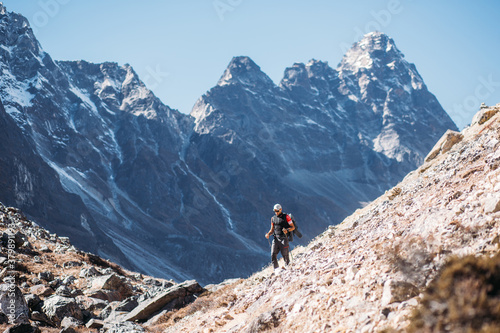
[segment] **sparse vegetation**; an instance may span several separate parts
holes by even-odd
[[[492,257],[483,255],[479,257],[469,256],[461,258],[455,257],[450,260],[426,291],[420,307],[414,312],[408,332],[456,332],[480,333],[500,332],[500,253]]]
[[[413,236],[409,237],[405,237],[401,242],[391,243],[385,247],[385,253],[382,252],[382,256],[388,261],[395,270],[401,272],[407,277],[416,281],[421,280],[424,284],[424,280],[418,278],[423,275],[424,267],[430,264],[433,260],[436,254],[431,248],[429,240],[425,240],[418,236]]]

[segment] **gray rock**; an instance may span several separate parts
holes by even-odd
[[[407,300],[418,295],[420,290],[412,284],[408,282],[402,281],[398,281],[390,279],[385,282],[381,302],[383,306],[396,302],[402,302]]]
[[[72,317],[64,317],[62,321],[61,322],[60,326],[65,328],[66,327],[76,327],[83,326],[83,322],[82,321]]]
[[[129,321],[146,320],[166,306],[169,303],[176,300],[183,300],[186,296],[201,292],[205,290],[195,281],[191,280],[177,285],[170,288],[153,298],[147,300],[141,303],[132,311],[128,314],[124,316],[124,320]]]
[[[33,286],[30,288],[30,293],[40,296],[44,297],[52,295],[54,292],[54,290],[50,287],[42,284],[38,284]]]
[[[24,295],[25,300],[29,308],[32,309],[36,307],[40,302],[41,300],[39,296],[34,294],[28,294]]]
[[[42,309],[45,314],[47,315],[50,320],[57,324],[61,322],[64,317],[73,317],[79,320],[83,319],[82,311],[76,302],[74,298],[69,298],[57,295],[53,295],[45,299]]]
[[[90,266],[92,267],[84,268],[80,271],[79,276],[81,278],[88,278],[102,275],[94,266]]]
[[[31,314],[31,320],[41,322],[46,323],[50,325],[54,325],[53,324],[49,318],[42,312],[37,311],[33,311]]]
[[[88,328],[95,329],[99,329],[103,327],[104,326],[104,322],[101,320],[95,319],[91,319],[90,321],[86,323],[86,327]]]
[[[58,295],[68,297],[72,296],[72,290],[68,287],[66,285],[62,285],[56,289],[55,293]]]
[[[105,323],[103,327],[106,333],[139,333],[146,332],[146,330],[141,326],[137,324],[130,322],[115,322],[111,323]]]
[[[49,286],[55,290],[56,289],[62,284],[62,280],[58,278],[56,278],[54,279],[48,283]]]
[[[7,315],[2,312],[0,312],[0,325],[5,324],[9,322],[9,317],[8,319]]]
[[[282,320],[281,317],[285,315],[284,310],[279,308],[264,313],[257,317],[249,326],[248,333],[255,333],[265,331],[269,331],[273,330],[279,326]]]
[[[29,309],[22,292],[15,284],[6,283],[1,285],[0,286],[0,311],[9,317],[9,322],[14,323],[25,323],[29,322]]]
[[[66,261],[68,262],[64,262],[62,266],[66,269],[75,267],[79,267],[83,265],[83,263],[79,261]]]
[[[3,332],[6,333],[41,333],[41,331],[38,327],[30,325],[29,323],[21,323],[10,327]]]
[[[9,242],[13,242],[14,246],[15,244],[15,249],[18,249],[27,246],[29,244],[27,236],[20,232],[21,231],[14,232],[8,229],[1,235],[1,240],[4,246],[7,247],[9,243]]]
[[[124,279],[114,273],[112,274],[106,275],[99,277],[93,278],[91,288],[84,293],[91,297],[94,297],[104,299],[111,301],[120,301],[132,295],[133,293],[131,286]]]
[[[109,268],[106,268],[102,270],[101,271],[102,275],[108,275],[113,274],[116,272],[113,269],[108,267]]]
[[[115,310],[118,311],[128,312],[132,311],[135,307],[137,307],[139,303],[138,300],[138,296],[132,296],[128,298],[119,303]]]
[[[148,279],[144,279],[143,282],[144,284],[149,285],[162,286],[162,282],[158,280],[151,278],[146,278]]]
[[[100,299],[90,297],[86,296],[78,296],[77,295],[76,300],[80,307],[91,312],[104,309],[109,303],[108,301]]]
[[[121,302],[115,301],[114,302],[110,302],[104,309],[103,308],[99,315],[99,318],[104,320],[108,318],[118,305]]]
[[[42,245],[39,250],[41,252],[46,252],[44,253],[52,252],[48,246],[46,245]]]
[[[446,132],[431,150],[425,159],[426,162],[430,161],[436,158],[440,154],[448,152],[452,147],[463,139],[463,135],[459,132],[451,130],[447,130]]]
[[[54,280],[54,276],[52,272],[48,271],[44,271],[46,272],[41,272],[38,274],[38,278],[41,280],[50,281]]]
[[[484,212],[487,213],[495,213],[500,211],[500,193],[495,193],[490,195],[489,195],[485,198],[484,205]]]
[[[64,278],[62,282],[65,285],[69,285],[73,284],[76,280],[77,279],[73,276],[68,276]]]
[[[488,121],[490,119],[497,113],[500,111],[500,109],[499,109],[495,107],[481,107],[481,110],[475,114],[473,118],[471,123],[472,125],[477,124],[481,125]]]
[[[43,261],[39,256],[35,256],[33,259],[33,262],[36,263],[42,263]]]

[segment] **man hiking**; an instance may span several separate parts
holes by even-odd
[[[272,233],[274,236],[271,249],[271,256],[273,264],[275,269],[279,268],[277,256],[280,251],[287,266],[290,262],[289,257],[289,243],[287,233],[292,232],[295,228],[294,224],[290,216],[282,211],[282,208],[280,204],[276,204],[274,207],[275,216],[271,217],[271,228],[269,232],[264,236],[268,239]]]

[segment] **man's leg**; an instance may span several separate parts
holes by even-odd
[[[284,242],[281,247],[281,253],[286,265],[288,266],[290,262],[289,255],[289,242],[287,238],[286,239],[285,237]]]
[[[277,256],[280,250],[279,243],[280,242],[275,239],[277,238],[274,238],[272,243],[271,252],[271,256],[273,265],[275,269],[279,267]]]

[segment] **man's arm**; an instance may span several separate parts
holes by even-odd
[[[287,232],[291,232],[296,229],[295,228],[294,224],[290,216],[287,213],[286,219],[290,227],[291,228],[283,229],[283,230],[286,235]]]
[[[267,234],[264,236],[267,238],[271,237],[270,236],[274,231],[274,225],[271,221],[271,228]]]

